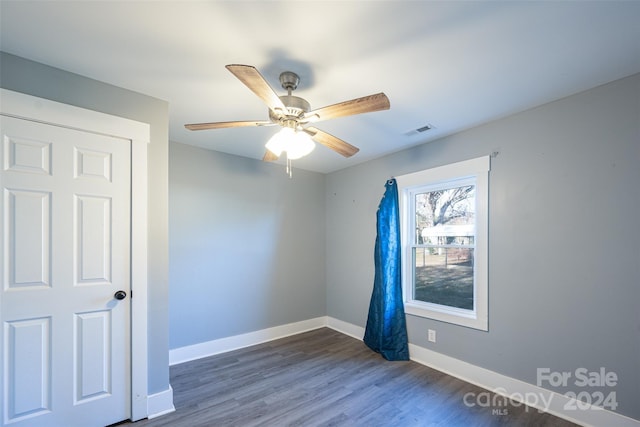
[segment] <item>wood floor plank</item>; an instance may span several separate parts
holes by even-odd
[[[327,328],[316,330],[239,350],[185,363],[171,367],[171,383],[174,390],[175,412],[155,419],[121,423],[121,426],[142,427],[233,427],[330,426],[351,427],[500,426],[570,427],[575,424],[522,405],[514,406],[507,401],[504,407],[470,407],[464,403],[465,393],[486,394],[486,390],[412,361],[388,362],[366,347],[361,341]]]

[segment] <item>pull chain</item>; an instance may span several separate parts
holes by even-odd
[[[289,176],[289,178],[292,178],[292,160],[288,157],[288,153],[287,152],[286,167],[286,172]]]

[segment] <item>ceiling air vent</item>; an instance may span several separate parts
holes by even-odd
[[[405,132],[405,135],[410,136],[420,134],[428,131],[433,129],[435,127],[431,124],[426,124],[418,128]]]

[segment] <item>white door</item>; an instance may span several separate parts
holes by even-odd
[[[8,117],[1,117],[0,187],[2,192],[0,209],[2,236],[0,245],[1,275],[0,301],[2,378],[2,425],[17,427],[35,426],[100,427],[131,417],[130,366],[130,141]],[[121,290],[127,293],[123,300],[113,297]]]

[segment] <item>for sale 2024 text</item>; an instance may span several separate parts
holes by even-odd
[[[553,387],[569,387],[571,386],[583,389],[577,392],[571,391],[564,393],[570,400],[564,405],[564,410],[593,409],[596,407],[612,410],[616,410],[618,404],[615,390],[610,390],[618,384],[618,377],[616,373],[612,371],[608,371],[603,367],[595,371],[591,371],[586,368],[581,367],[571,371],[553,371],[548,368],[537,368],[537,385],[543,387],[547,385]]]

